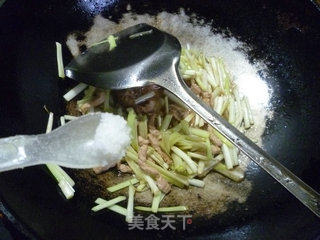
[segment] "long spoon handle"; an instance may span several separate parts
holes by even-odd
[[[268,173],[298,199],[315,214],[320,217],[320,194],[314,190],[276,160],[249,139],[237,129],[229,123],[211,108],[195,95],[180,77],[177,68],[178,64],[176,63],[166,77],[166,81],[162,81],[161,86],[167,89],[177,97],[215,129],[224,136],[232,143],[236,146],[246,155]]]
[[[32,157],[33,155],[29,153],[27,149],[32,149],[27,146],[33,146],[36,144],[37,136],[27,136],[19,135],[21,136],[16,136],[5,138],[0,138],[0,172],[34,165],[39,164]]]

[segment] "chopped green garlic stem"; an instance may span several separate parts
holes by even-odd
[[[98,205],[92,208],[91,210],[95,212],[99,211],[105,208],[107,208],[116,204],[120,202],[125,200],[127,198],[124,196],[119,196],[117,197],[107,201],[103,199],[100,199],[100,201],[97,199],[96,202]],[[100,204],[98,203],[100,202]],[[102,200],[104,201],[101,201]]]
[[[136,114],[132,108],[129,108],[128,110],[127,123],[131,130],[132,141],[131,142],[132,147],[137,151],[138,151],[138,141],[137,124],[137,118]]]
[[[155,154],[151,154],[150,157],[161,166],[166,169],[170,168],[169,167],[169,165],[161,159],[158,158]]]
[[[46,133],[48,133],[52,131],[53,125],[53,118],[54,114],[51,112],[50,111],[47,124]]]
[[[204,125],[204,121],[200,116],[199,123],[199,127],[203,127]]]
[[[66,179],[62,179],[58,184],[62,192],[66,198],[66,199],[70,199],[74,196],[74,192],[75,192],[73,188],[70,185]]]
[[[244,97],[244,100],[246,104],[246,106],[248,113],[250,124],[253,125],[254,123],[254,121],[251,108],[249,102],[248,98],[246,97]]]
[[[78,117],[70,115],[64,115],[65,120],[69,121],[77,119]]]
[[[189,122],[194,118],[196,114],[193,112],[191,113],[184,118],[184,121]]]
[[[199,123],[200,119],[199,115],[196,114],[195,117],[194,126],[199,126]]]
[[[215,89],[212,94],[212,96],[214,99],[221,94],[221,89],[222,88],[219,87],[215,88]]]
[[[80,108],[83,104],[88,103],[91,101],[95,92],[96,88],[92,86],[89,86],[84,92],[84,96],[81,100],[77,101],[77,107]]]
[[[185,172],[186,169],[183,163],[183,160],[177,155],[173,153],[171,156],[172,159],[174,164],[174,170],[177,172],[181,173]]]
[[[232,169],[233,167],[233,160],[232,160],[230,152],[228,146],[226,144],[222,144],[222,150],[224,157],[225,162],[227,169]]]
[[[157,118],[157,122],[159,130],[160,129],[162,124],[162,119],[161,115],[158,115]]]
[[[155,92],[154,91],[150,91],[152,92],[149,92],[135,99],[134,103],[137,105],[145,102],[155,96]]]
[[[128,198],[127,209],[126,222],[131,223],[132,223],[133,219],[133,214],[134,202],[134,198],[135,190],[133,186],[134,185],[130,185],[128,189]]]
[[[127,151],[126,156],[130,159],[136,162],[138,161],[138,155],[131,153],[133,152]]]
[[[203,188],[205,184],[204,181],[197,179],[190,179],[188,180],[190,185],[202,188],[202,186]]]
[[[60,118],[60,122],[61,126],[65,125],[65,119],[62,115]]]
[[[205,162],[203,161],[199,161],[198,166],[198,174],[201,175],[202,174],[204,170]],[[189,182],[190,184],[190,181]]]
[[[181,176],[176,174],[175,173],[168,170],[164,169],[156,164],[148,160],[147,159],[147,164],[152,167],[159,171],[162,175],[166,176],[166,179],[170,179],[172,183],[178,186],[178,187],[185,186],[183,185],[188,186],[189,184],[187,180]]]
[[[224,158],[223,154],[219,154],[219,155],[215,157],[212,161],[209,161],[207,165],[205,165],[203,172],[200,174],[198,174],[198,177],[204,177],[213,169],[215,165],[224,159]]]
[[[241,105],[241,101],[239,100],[237,100],[235,104],[236,104],[236,110],[237,114],[236,115],[236,119],[234,125],[235,127],[239,128],[243,120],[244,115],[243,110]]]
[[[160,130],[162,131],[166,131],[168,128],[171,122],[173,115],[171,114],[167,114],[164,119],[161,125],[161,126]]]
[[[224,97],[222,96],[220,97],[216,97],[215,101],[216,99],[216,101],[214,105],[214,109],[217,113],[221,115],[224,102]]]
[[[202,142],[206,139],[205,138],[197,136],[198,135],[189,135],[185,137],[187,138],[185,139],[195,142]]]
[[[117,205],[113,205],[113,206],[108,207],[108,209],[122,215],[127,216],[127,209],[121,206]]]
[[[230,149],[229,147],[230,154],[233,162],[233,166],[235,166],[239,165],[237,149],[236,147],[231,147]]]
[[[131,178],[133,179],[130,179],[115,185],[107,188],[108,191],[110,192],[114,192],[127,187],[131,185],[133,185],[139,182],[139,180],[135,178]]]
[[[246,129],[250,128],[251,124],[250,125],[249,115],[246,104],[244,98],[241,102],[242,112],[243,112],[244,128]]]
[[[69,185],[73,187],[75,184],[74,180],[59,166],[58,167],[63,177],[69,184]]]
[[[59,186],[63,194],[65,195],[66,199],[69,199],[73,197],[75,192],[73,188],[73,187],[75,183],[74,182],[69,176],[62,168],[55,164],[48,163],[46,165],[48,169],[54,177],[58,183]],[[52,131],[53,123],[53,116],[54,116],[52,112],[50,112],[49,115],[46,131],[46,133],[48,133]]]
[[[50,163],[46,164],[46,165],[48,169],[54,177],[58,183],[58,185],[61,181],[65,180],[72,188],[75,184],[75,183],[71,177],[59,166],[55,164]]]
[[[170,100],[178,105],[183,108],[186,109],[186,105],[178,98],[173,94],[170,92],[166,90],[164,90],[165,95],[169,97],[167,98],[170,99]]]
[[[141,180],[144,179],[144,174],[138,165],[132,160],[127,157],[125,157],[125,159],[129,166],[133,171],[137,178]]]
[[[127,209],[121,206],[114,204],[116,205],[109,206],[108,209],[122,215],[127,216]],[[98,204],[103,204],[107,202],[106,200],[99,198],[94,202]]]
[[[173,146],[177,143],[184,140],[184,136],[181,134],[172,129],[169,130],[171,131],[162,132],[161,148],[168,154],[170,154],[170,150],[172,146]],[[177,126],[181,126],[181,128],[183,128],[182,124],[178,124]]]
[[[198,172],[197,171],[197,164],[184,152],[182,150],[175,146],[174,145],[171,149],[172,151],[180,157],[186,162],[193,172],[194,173]]]
[[[190,131],[189,128],[190,128],[188,124],[189,123],[183,120],[178,124],[181,126],[181,132],[186,135],[190,135]]]
[[[106,200],[101,198],[97,198],[95,201],[96,204],[104,204],[108,201]]]
[[[168,96],[167,95],[164,97],[165,107],[166,114],[169,114],[169,107]]]
[[[61,167],[58,166],[58,165],[50,163],[46,164],[46,165],[48,169],[54,177],[58,183],[62,181],[64,178],[63,173],[62,175]]]
[[[221,114],[222,116],[229,105],[229,98],[225,98],[225,100],[222,107],[220,115]]]
[[[132,146],[129,146],[127,150],[127,152],[129,152],[138,157],[138,154],[135,150],[135,148],[134,150]]]
[[[161,204],[161,202],[164,198],[166,195],[166,194],[161,192],[160,202]]]
[[[213,88],[217,87],[217,82],[216,84],[215,79],[212,72],[210,65],[206,63],[204,67],[205,69],[205,74],[206,78],[209,83]]]
[[[116,46],[117,46],[116,41],[118,38],[119,37],[113,37],[115,36],[112,35],[108,36],[108,38],[99,42],[95,43],[90,46],[91,47],[101,44],[106,43],[108,42],[109,44],[109,51],[113,50]]]
[[[164,161],[161,155],[157,152],[156,151],[153,147],[149,146],[148,147],[148,153],[147,151],[148,156],[149,156],[161,166],[167,169],[169,168],[168,164]]]
[[[69,101],[73,99],[74,98],[86,88],[87,88],[88,85],[84,83],[80,83],[77,85],[65,94],[64,93],[63,98],[67,101]]]
[[[140,181],[140,184],[136,187],[136,191],[140,192],[144,192],[142,191],[146,190],[146,183],[143,181],[144,182]]]
[[[62,53],[62,48],[60,43],[58,42],[56,42],[56,50],[57,60],[58,72],[58,76],[61,78],[65,78],[64,67]]]
[[[223,136],[223,135],[213,128],[212,127],[212,132],[225,144],[229,147],[232,147],[233,145],[228,139]]]
[[[160,194],[160,191],[157,186],[155,182],[150,176],[146,175],[144,177],[145,180],[148,184],[151,190],[154,195]]]
[[[164,207],[158,208],[158,211],[156,212],[172,212],[187,211],[187,207],[185,206],[175,206],[173,207]],[[152,208],[148,207],[140,206],[136,206],[135,209],[137,210],[149,212],[152,212]]]
[[[206,147],[207,147],[206,151],[208,160],[211,160],[209,161],[213,160],[212,147],[210,141],[210,140],[208,137],[206,140]]]
[[[226,94],[230,94],[230,74],[226,72],[225,68],[224,70],[225,74],[226,74],[225,79],[225,86]],[[224,69],[224,65],[223,63],[223,67]]]
[[[196,75],[196,71],[195,70],[191,70],[189,69],[185,71],[184,74],[188,75],[192,75],[192,76]]]
[[[207,91],[207,87],[206,86],[201,78],[201,76],[200,75],[196,75],[195,79],[197,84],[198,84],[201,89],[201,90],[206,91]]]
[[[168,177],[168,176],[161,173],[160,174],[164,179],[168,181],[168,183],[169,183],[176,186],[180,188],[184,188],[185,186],[184,184],[180,183],[181,182],[175,180],[175,179]]]
[[[152,203],[152,208],[151,206],[152,212],[156,213],[158,210],[159,206],[162,196],[161,192],[160,194],[154,195]]]
[[[116,38],[112,35],[110,35],[107,40],[108,40],[109,44],[109,51],[113,50],[117,45],[116,42],[117,38]]]
[[[229,115],[228,117],[228,121],[232,124],[234,123],[235,119],[235,106],[234,99],[232,98],[230,98],[230,100],[228,108]]]
[[[226,166],[222,163],[217,163],[213,168],[214,170],[227,177],[236,182],[239,182],[243,180],[244,179],[244,175],[243,171],[236,169],[232,170],[228,170]]]
[[[189,175],[195,174],[194,173],[191,168],[187,165],[186,164],[186,168]]]
[[[211,135],[210,134],[208,131],[196,128],[189,128],[190,132],[190,133],[203,138],[207,138]]]
[[[147,139],[148,135],[148,127],[147,122],[148,120],[146,116],[144,116],[144,118],[141,122],[140,120],[138,124],[139,136],[140,136],[145,139]]]
[[[207,161],[209,160],[206,155],[205,157],[204,155],[192,152],[187,152],[187,154],[189,157],[201,160]]]

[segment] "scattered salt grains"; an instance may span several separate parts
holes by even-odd
[[[239,90],[240,97],[247,96],[251,107],[254,120],[254,125],[245,133],[248,137],[257,141],[257,144],[261,146],[261,137],[265,129],[267,119],[272,118],[273,114],[270,108],[270,99],[272,95],[271,89],[257,72],[263,73],[266,67],[262,62],[250,63],[245,52],[250,48],[233,37],[227,37],[223,34],[213,33],[210,25],[196,19],[195,15],[191,17],[187,15],[182,9],[178,14],[163,12],[153,16],[147,14],[139,15],[130,12],[123,15],[118,24],[99,15],[95,17],[93,25],[89,31],[85,33],[86,39],[80,42],[88,47],[114,33],[131,26],[141,23],[146,23],[169,33],[177,37],[183,46],[203,52],[210,57],[214,56],[222,59],[227,69],[234,78],[233,79]],[[165,204],[167,197],[170,204],[170,197],[177,203],[183,204],[183,202],[179,202],[177,197],[171,195],[174,193],[188,194],[195,199],[195,204],[188,205],[190,209],[198,213],[205,212],[209,203],[216,204],[216,209],[210,209],[210,214],[214,214],[226,210],[226,202],[235,201],[244,202],[251,190],[251,183],[246,180],[241,183],[234,183],[232,190],[228,189],[220,180],[220,176],[215,174],[210,174],[205,178],[213,181],[206,181],[206,188],[214,193],[214,200],[210,194],[202,206],[197,199],[196,196],[198,190],[193,189],[190,193],[189,190],[174,189],[164,200]],[[74,56],[79,54],[79,45],[74,34],[70,34],[67,41],[67,45]],[[250,161],[242,155],[239,159],[240,167],[245,170]],[[142,199],[138,197],[137,201],[143,201],[146,196],[142,194],[138,194]],[[106,137],[106,140],[111,139]]]

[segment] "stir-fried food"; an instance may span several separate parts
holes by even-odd
[[[134,196],[135,192],[142,192],[150,189],[153,195],[153,199],[151,207],[136,206],[136,210],[158,212],[160,202],[173,187],[186,188],[190,186],[205,187],[202,179],[211,171],[215,171],[237,182],[244,178],[244,172],[239,167],[239,151],[225,138],[196,114],[190,110],[169,93],[155,85],[136,89],[117,91],[104,90],[89,86],[84,92],[83,98],[77,101],[76,109],[77,115],[90,113],[95,111],[110,112],[121,115],[127,119],[127,123],[131,130],[131,145],[127,150],[126,155],[116,166],[120,172],[133,175],[132,179],[107,189],[112,192],[129,186],[127,210],[116,205],[119,199],[107,201],[98,201],[93,210],[97,211],[106,208],[126,214],[126,221],[131,221],[132,216]],[[187,84],[195,94],[233,125],[243,132],[254,124],[249,104],[248,99],[240,96],[231,76],[222,60],[214,57],[207,57],[202,53],[187,47],[182,50],[180,65],[180,73]],[[103,173],[107,168],[102,166],[93,170],[98,174]],[[185,209],[189,206],[178,206],[171,211]],[[84,86],[78,86],[70,91],[77,91]],[[110,201],[116,202],[109,206]]]
[[[97,205],[91,209],[97,211],[107,208],[118,213],[126,216],[126,221],[132,222],[133,210],[159,212],[186,211],[188,206],[159,207],[160,203],[173,188],[188,188],[192,186],[201,188],[205,186],[204,177],[213,170],[238,183],[244,179],[244,172],[239,166],[239,152],[236,147],[195,113],[190,110],[171,94],[154,85],[134,89],[113,91],[100,89],[80,83],[63,96],[69,102],[67,109],[69,114],[61,118],[61,124],[66,120],[72,120],[77,116],[97,111],[108,112],[123,116],[131,130],[131,144],[127,150],[124,158],[120,159],[116,167],[121,173],[132,175],[131,179],[107,188],[108,192],[115,192],[128,187],[127,209],[116,204],[127,199],[124,195],[108,200],[99,198],[95,201]],[[181,76],[194,93],[208,105],[235,127],[244,132],[254,124],[248,98],[240,95],[231,75],[222,59],[206,55],[187,46],[182,49],[179,68]],[[135,193],[148,191],[149,189],[153,195],[151,206],[134,206]],[[57,58],[60,78],[63,67],[61,49],[57,44]],[[110,51],[115,48],[117,39],[111,35],[105,40],[94,45],[109,41]],[[96,174],[102,174],[109,169],[103,165],[98,168],[93,169]],[[71,100],[84,90],[84,96],[75,102]]]

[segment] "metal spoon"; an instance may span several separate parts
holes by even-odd
[[[54,163],[64,167],[75,168],[91,168],[106,165],[105,156],[96,151],[95,152],[94,144],[96,129],[100,123],[101,113],[95,113],[93,114],[86,115],[70,122],[65,125],[58,128],[47,134],[33,135],[23,135],[4,138],[0,139],[0,172],[24,167],[50,163]]]
[[[66,75],[70,78],[101,88],[108,89],[125,89],[155,84],[164,88],[171,92],[206,121],[208,123],[229,140],[251,159],[267,172],[320,218],[320,195],[314,190],[254,143],[225,120],[211,108],[202,102],[188,87],[180,77],[178,69],[181,47],[179,41],[173,36],[148,25],[144,24],[139,24],[119,32],[114,35],[117,39],[117,47],[110,51],[108,42],[106,41],[91,47],[84,53],[75,58],[66,68]]]

